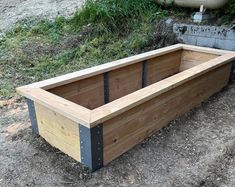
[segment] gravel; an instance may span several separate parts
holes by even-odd
[[[0,3],[0,37],[5,32],[10,29],[18,22],[30,18],[30,20],[36,20],[44,18],[52,19],[58,16],[64,16],[68,17],[81,8],[85,0],[1,0]]]

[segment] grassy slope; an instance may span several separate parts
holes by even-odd
[[[184,17],[189,13],[182,9],[177,9],[170,7],[164,9],[155,4],[155,0],[141,1],[143,0],[95,0],[97,1],[88,0],[82,10],[78,12],[70,19],[66,19],[62,17],[58,17],[55,21],[51,22],[46,20],[31,24],[30,21],[19,24],[0,41],[0,99],[7,99],[15,95],[15,87],[48,78],[85,68],[153,49],[165,46],[167,43],[171,44],[175,42],[174,39],[169,37],[164,29],[164,25],[160,20],[165,17],[169,16]]]

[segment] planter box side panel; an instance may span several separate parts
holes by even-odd
[[[106,76],[108,87],[108,101],[110,102],[117,99],[129,94],[142,88],[179,72],[179,70],[181,59],[181,50],[177,51],[150,59],[134,64],[121,68],[107,72]]]
[[[141,63],[137,63],[132,65],[131,65],[121,68],[108,72],[108,81],[109,97],[109,101],[112,101],[126,95],[131,93],[142,88],[142,65]]]
[[[61,97],[78,104],[84,107],[91,109],[101,106],[105,104],[104,99],[104,87],[103,74],[99,75],[98,75],[88,78],[74,82],[68,84],[53,88],[49,90],[48,91]]]
[[[150,59],[146,61],[147,70],[146,75],[147,73],[147,79],[146,77],[147,82],[146,85],[150,85],[159,81],[163,79],[173,75],[179,72],[181,62],[181,58],[182,50],[177,50],[179,51],[172,52],[168,54],[160,56]]]
[[[81,162],[80,149],[80,143],[79,126],[80,125],[75,122],[47,108],[46,107],[35,102],[34,104],[35,106],[35,110],[37,119],[39,134],[42,137],[50,144],[56,148],[80,162]]]
[[[47,90],[52,93],[90,109],[94,109],[119,98],[129,94],[142,88],[172,75],[178,73],[181,61],[181,56],[182,50],[177,50],[179,51],[172,52],[157,57],[133,64],[94,76],[64,85]]]
[[[108,163],[134,146],[139,143],[159,129],[167,125],[171,121],[183,114],[193,107],[201,103],[201,102],[222,89],[227,84],[231,67],[231,63],[222,66],[183,84],[155,98],[132,109],[103,123],[104,161],[104,165]]]
[[[195,51],[188,50],[184,50],[182,51],[182,55],[181,62],[180,71],[183,71],[187,69],[191,68],[195,66],[203,63],[213,59],[219,56],[220,55],[215,54],[199,52]]]

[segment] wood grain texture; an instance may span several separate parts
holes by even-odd
[[[158,81],[175,74],[179,72],[179,69],[181,61],[181,55],[182,51],[180,50],[168,54],[166,55],[159,56],[148,60],[147,63],[147,85],[150,85],[157,82]]]
[[[131,93],[142,88],[142,63],[137,63],[139,64],[135,64],[128,66],[115,70],[109,72],[109,93],[110,101],[112,101],[119,98],[123,96]]]
[[[73,82],[91,77],[109,71],[140,62],[166,54],[183,49],[187,50],[191,50],[200,52],[204,52],[214,54],[221,55],[231,53],[231,54],[235,54],[235,52],[208,48],[189,45],[181,44],[178,44],[151,51],[137,55],[122,59],[108,63],[97,66],[79,71],[60,76],[42,81],[30,84],[22,87],[23,88],[36,88],[49,89],[53,88]]]
[[[108,163],[140,142],[161,128],[165,126],[172,120],[183,114],[193,107],[199,104],[213,94],[217,92],[226,85],[230,74],[231,63],[235,58],[235,53],[198,47],[192,47],[181,44],[169,47],[134,56],[91,68],[22,87],[17,88],[17,92],[26,97],[34,101],[39,131],[39,133],[48,143],[77,160],[81,161],[79,129],[79,123],[88,128],[93,128],[99,124],[103,124],[103,148],[104,164]],[[104,73],[107,73],[109,80],[109,96],[111,102],[104,104]],[[147,75],[147,86],[142,89],[142,74]],[[146,71],[143,72],[143,66]]]
[[[80,85],[82,89],[79,90],[75,83],[75,89],[73,89],[74,83],[71,83],[68,75],[65,82],[70,84],[65,85],[65,90],[61,87],[56,88],[54,93],[67,97],[71,97],[72,102],[68,100],[42,89],[29,86],[17,88],[17,92],[26,97],[60,114],[89,128],[108,120],[118,115],[151,99],[180,85],[212,70],[213,69],[228,63],[235,59],[235,53],[226,53],[196,66],[152,84],[144,88],[135,91],[137,83],[135,86],[134,92],[117,96],[115,96],[113,101],[107,104],[103,105],[103,74],[97,75],[98,72],[105,72],[105,70],[116,71],[130,65],[130,66],[134,65],[138,67],[138,64],[142,64],[143,59],[158,58],[162,58],[181,51],[181,44],[160,50],[151,52],[147,54],[134,56],[129,59],[113,62],[102,69],[103,65],[91,70],[93,71],[87,70],[87,75],[83,70],[83,73],[76,73],[81,79],[84,78]],[[63,80],[61,78],[55,79],[60,81],[56,83],[54,82],[52,87],[59,84],[56,84]],[[72,80],[78,79],[76,78],[74,73]],[[81,97],[77,97],[77,93],[81,93]],[[86,78],[92,75],[95,76],[91,78]],[[140,73],[139,69],[137,68],[138,71],[134,72]],[[152,76],[155,77],[153,70]],[[93,108],[91,110],[85,107]],[[74,103],[75,99],[78,104]],[[171,61],[167,61],[165,62],[171,63]],[[121,86],[121,82],[117,85]],[[91,96],[87,94],[86,93],[92,94]],[[138,79],[138,85],[140,79]],[[155,78],[151,79],[154,81]],[[225,52],[222,51],[221,54]],[[85,106],[84,108],[81,104]]]
[[[180,72],[182,72],[186,70],[196,66],[205,63],[201,61],[181,61],[180,70]]]
[[[211,60],[207,62],[196,66],[182,72],[176,74],[156,83],[125,96],[107,104],[93,110],[91,115],[90,126],[92,127],[96,125],[114,117],[122,113],[155,97],[174,88],[179,86],[184,83],[189,81],[214,69],[229,63],[230,62],[235,59],[235,54],[226,54],[221,56],[220,56]]]
[[[43,106],[37,103],[35,103],[35,107],[38,125],[40,137],[41,135],[48,143],[57,148],[66,154],[70,156],[76,160],[80,162],[81,161],[80,150],[80,142],[79,131],[79,127],[77,123]]]
[[[51,110],[56,112],[68,118],[89,128],[90,124],[91,110],[88,109],[82,106],[76,104],[63,98],[51,93],[39,88],[31,88],[19,87],[21,88],[17,88],[17,92],[24,96],[25,97],[30,99],[46,107]]]
[[[201,52],[189,50],[182,50],[182,61],[194,61],[205,62],[213,59],[220,56],[222,55],[219,55],[211,53]]]
[[[231,64],[228,64],[213,70],[203,75],[185,83],[146,102],[138,106],[103,123],[104,143],[104,164],[106,164],[131,148],[156,131],[165,126],[172,120],[186,112],[193,107],[199,104],[213,94],[217,92],[226,85],[228,81],[230,68]]]
[[[103,105],[104,103],[104,91],[103,74],[77,81],[66,85],[61,86],[51,89],[47,90],[50,92],[80,105],[89,109],[93,109]]]
[[[75,72],[49,79],[24,86],[24,88],[41,88],[46,90],[60,86],[73,82],[91,77],[97,75],[102,74],[105,72],[111,71],[117,69],[146,60],[159,56],[182,49],[182,44],[177,44],[175,45],[174,45],[155,50],[150,51],[145,53],[143,53],[125,58],[114,61],[100,65]]]
[[[47,90],[50,92],[82,106],[92,110],[105,104],[104,101],[104,93],[103,74],[98,75],[61,86]],[[109,100],[112,101],[129,94],[142,88],[142,62],[134,64],[125,67],[110,71],[108,74],[109,80]],[[180,61],[181,57],[181,51],[177,51],[169,54],[156,57],[147,61],[147,85],[149,85],[167,77],[179,72]]]
[[[182,50],[182,56],[181,60],[180,71],[183,71],[193,67],[201,64],[208,61],[218,57],[221,55],[211,53],[207,53],[195,51],[189,50]]]
[[[235,54],[235,52],[234,51],[230,51],[226,50],[216,49],[205,47],[196,46],[192,45],[184,44],[180,44],[182,48],[182,49],[186,50],[190,50],[204,53],[207,53],[219,55],[229,54],[229,53],[231,54]]]

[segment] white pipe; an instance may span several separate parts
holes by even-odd
[[[163,4],[161,5],[168,4],[166,5],[172,4],[183,7],[200,8],[201,4],[202,5],[206,8],[211,9],[217,9],[222,7],[229,1],[227,0],[155,0],[158,2],[156,3]]]

